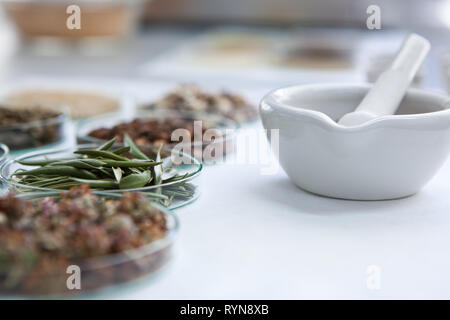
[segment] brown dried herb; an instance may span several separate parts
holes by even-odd
[[[186,112],[207,113],[217,114],[241,123],[257,119],[257,113],[255,107],[245,100],[242,96],[225,91],[216,93],[205,91],[194,85],[189,85],[185,84],[178,87],[172,92],[163,97],[159,100],[149,105],[143,107],[149,109],[166,109],[182,111]]]
[[[93,194],[87,185],[83,185],[61,194],[59,201],[49,197],[35,203],[18,198],[12,194],[0,199],[0,292],[29,291],[51,290],[51,285],[57,285],[61,291],[64,287],[65,281],[61,282],[60,275],[64,275],[68,265],[81,263],[89,258],[100,257],[142,247],[166,236],[168,232],[167,222],[164,213],[153,206],[142,193],[126,193],[119,199],[106,199]],[[86,285],[95,287],[99,280],[93,278]],[[100,278],[109,276],[101,269],[96,271]],[[109,281],[114,281],[114,277],[108,277]],[[52,283],[52,276],[57,283]]]
[[[167,145],[173,143],[171,136],[174,131],[178,129],[183,129],[187,130],[193,142],[194,140],[194,120],[180,118],[178,117],[169,117],[162,119],[155,118],[141,119],[136,119],[130,122],[124,122],[116,125],[110,128],[101,128],[91,131],[88,135],[97,139],[108,140],[116,137],[118,142],[123,142],[124,136],[128,134],[137,145]],[[201,130],[202,136],[210,128],[202,123]]]
[[[31,148],[40,146],[56,142],[62,139],[65,119],[62,112],[50,108],[36,107],[24,107],[20,106],[12,107],[0,106],[0,141],[5,141],[12,150]]]

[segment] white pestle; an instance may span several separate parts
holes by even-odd
[[[355,111],[346,114],[337,122],[344,126],[355,126],[384,115],[391,115],[395,113],[405,93],[416,73],[420,67],[430,48],[430,44],[428,40],[416,34],[411,34],[406,40],[389,69],[383,72],[370,90],[366,95]]]

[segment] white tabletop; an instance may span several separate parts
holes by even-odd
[[[449,192],[450,162],[447,162],[437,176],[417,195],[402,200],[368,202],[339,200],[320,197],[303,191],[293,185],[281,169],[276,175],[262,175],[259,165],[224,164],[206,167],[202,180],[202,195],[195,203],[176,211],[180,219],[181,227],[173,261],[158,278],[141,283],[128,289],[96,296],[101,298],[162,299],[279,299],[322,298],[450,298],[449,254],[450,242],[450,201]]]

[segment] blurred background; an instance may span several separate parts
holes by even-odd
[[[329,81],[373,81],[381,69],[386,66],[408,32],[414,31],[429,38],[433,49],[423,69],[415,80],[415,85],[441,91],[447,91],[447,83],[450,46],[447,42],[450,31],[450,0],[369,0],[147,0],[52,0],[2,0],[0,10],[0,75],[3,82],[8,83],[30,77],[94,77],[216,84],[220,86],[255,86],[267,88],[297,83]],[[70,3],[81,7],[81,30],[70,30],[65,26],[69,14],[65,11]],[[381,10],[381,30],[367,30],[367,6],[377,4]]]
[[[394,1],[386,0],[373,1],[369,0],[280,0],[276,1],[266,0],[229,0],[225,1],[217,0],[173,0],[159,1],[155,0],[147,6],[146,17],[154,21],[190,22],[223,23],[235,22],[242,23],[276,24],[288,25],[297,24],[315,26],[352,26],[357,28],[365,25],[365,18],[363,14],[369,5],[374,4],[379,5],[383,12],[383,21],[386,27],[425,26],[431,26],[442,27],[445,23],[445,18],[440,16],[447,1],[433,0],[428,1],[418,0],[398,0]]]

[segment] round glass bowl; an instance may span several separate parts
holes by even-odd
[[[68,133],[70,129],[70,118],[67,109],[63,107],[55,109],[60,113],[54,117],[42,120],[38,120],[22,123],[7,125],[0,125],[0,141],[7,143],[11,152],[29,150],[41,147],[45,147],[54,146],[69,140]]]
[[[0,143],[0,165],[6,160],[9,154],[9,148],[4,144]]]
[[[159,110],[161,111],[138,111],[135,115],[131,115],[128,119],[114,115],[107,117],[98,117],[87,120],[81,121],[77,129],[77,138],[80,143],[104,143],[107,139],[100,139],[89,135],[94,130],[105,128],[109,129],[119,124],[128,123],[134,120],[157,119],[164,121],[170,119],[194,122],[194,140],[188,139],[182,141],[165,144],[165,147],[181,149],[185,152],[193,156],[200,161],[209,164],[223,161],[227,156],[235,152],[235,139],[236,131],[239,126],[237,122],[217,115],[207,114],[202,115],[186,112]],[[203,128],[212,130],[207,130],[202,134]],[[138,146],[142,145],[137,141]],[[198,137],[197,130],[200,134]]]
[[[24,273],[16,272],[21,270],[21,266],[14,266],[14,269],[0,268],[0,295],[11,297],[16,296],[52,296],[89,294],[101,289],[111,287],[115,289],[117,285],[129,282],[137,282],[141,279],[145,280],[148,276],[154,277],[168,263],[172,256],[172,250],[179,227],[179,223],[176,215],[164,207],[154,204],[155,207],[163,212],[167,222],[167,234],[160,239],[138,248],[117,253],[68,262],[61,264],[61,268],[50,265],[45,268]],[[67,272],[69,265],[79,266],[81,273],[81,290],[69,290],[67,284],[68,279],[71,274]],[[50,197],[55,199],[59,198],[61,193],[48,192],[44,193],[20,194],[19,198],[34,202]],[[92,192],[100,197],[107,199],[120,199],[120,194],[111,195],[100,192]],[[8,278],[15,275],[20,277],[14,279],[13,283],[9,282]]]
[[[150,198],[164,206],[171,209],[179,208],[196,200],[200,194],[199,185],[199,177],[204,166],[195,158],[179,150],[174,149],[162,148],[161,153],[161,159],[171,157],[174,163],[173,168],[175,168],[180,175],[188,175],[188,177],[175,181],[163,184],[149,186],[133,189],[124,189],[94,190],[110,194],[139,191],[144,193]],[[17,170],[29,170],[35,168],[31,166],[24,166],[16,161],[31,161],[51,159],[61,159],[75,156],[73,152],[77,150],[98,148],[98,144],[86,144],[75,147],[70,147],[63,149],[55,149],[28,153],[11,160],[6,161],[0,168],[0,178],[5,187],[18,193],[35,192],[60,191],[55,189],[50,188],[30,186],[19,182],[16,178],[12,176]],[[140,146],[139,149],[153,159],[158,151],[159,147],[155,146]]]

